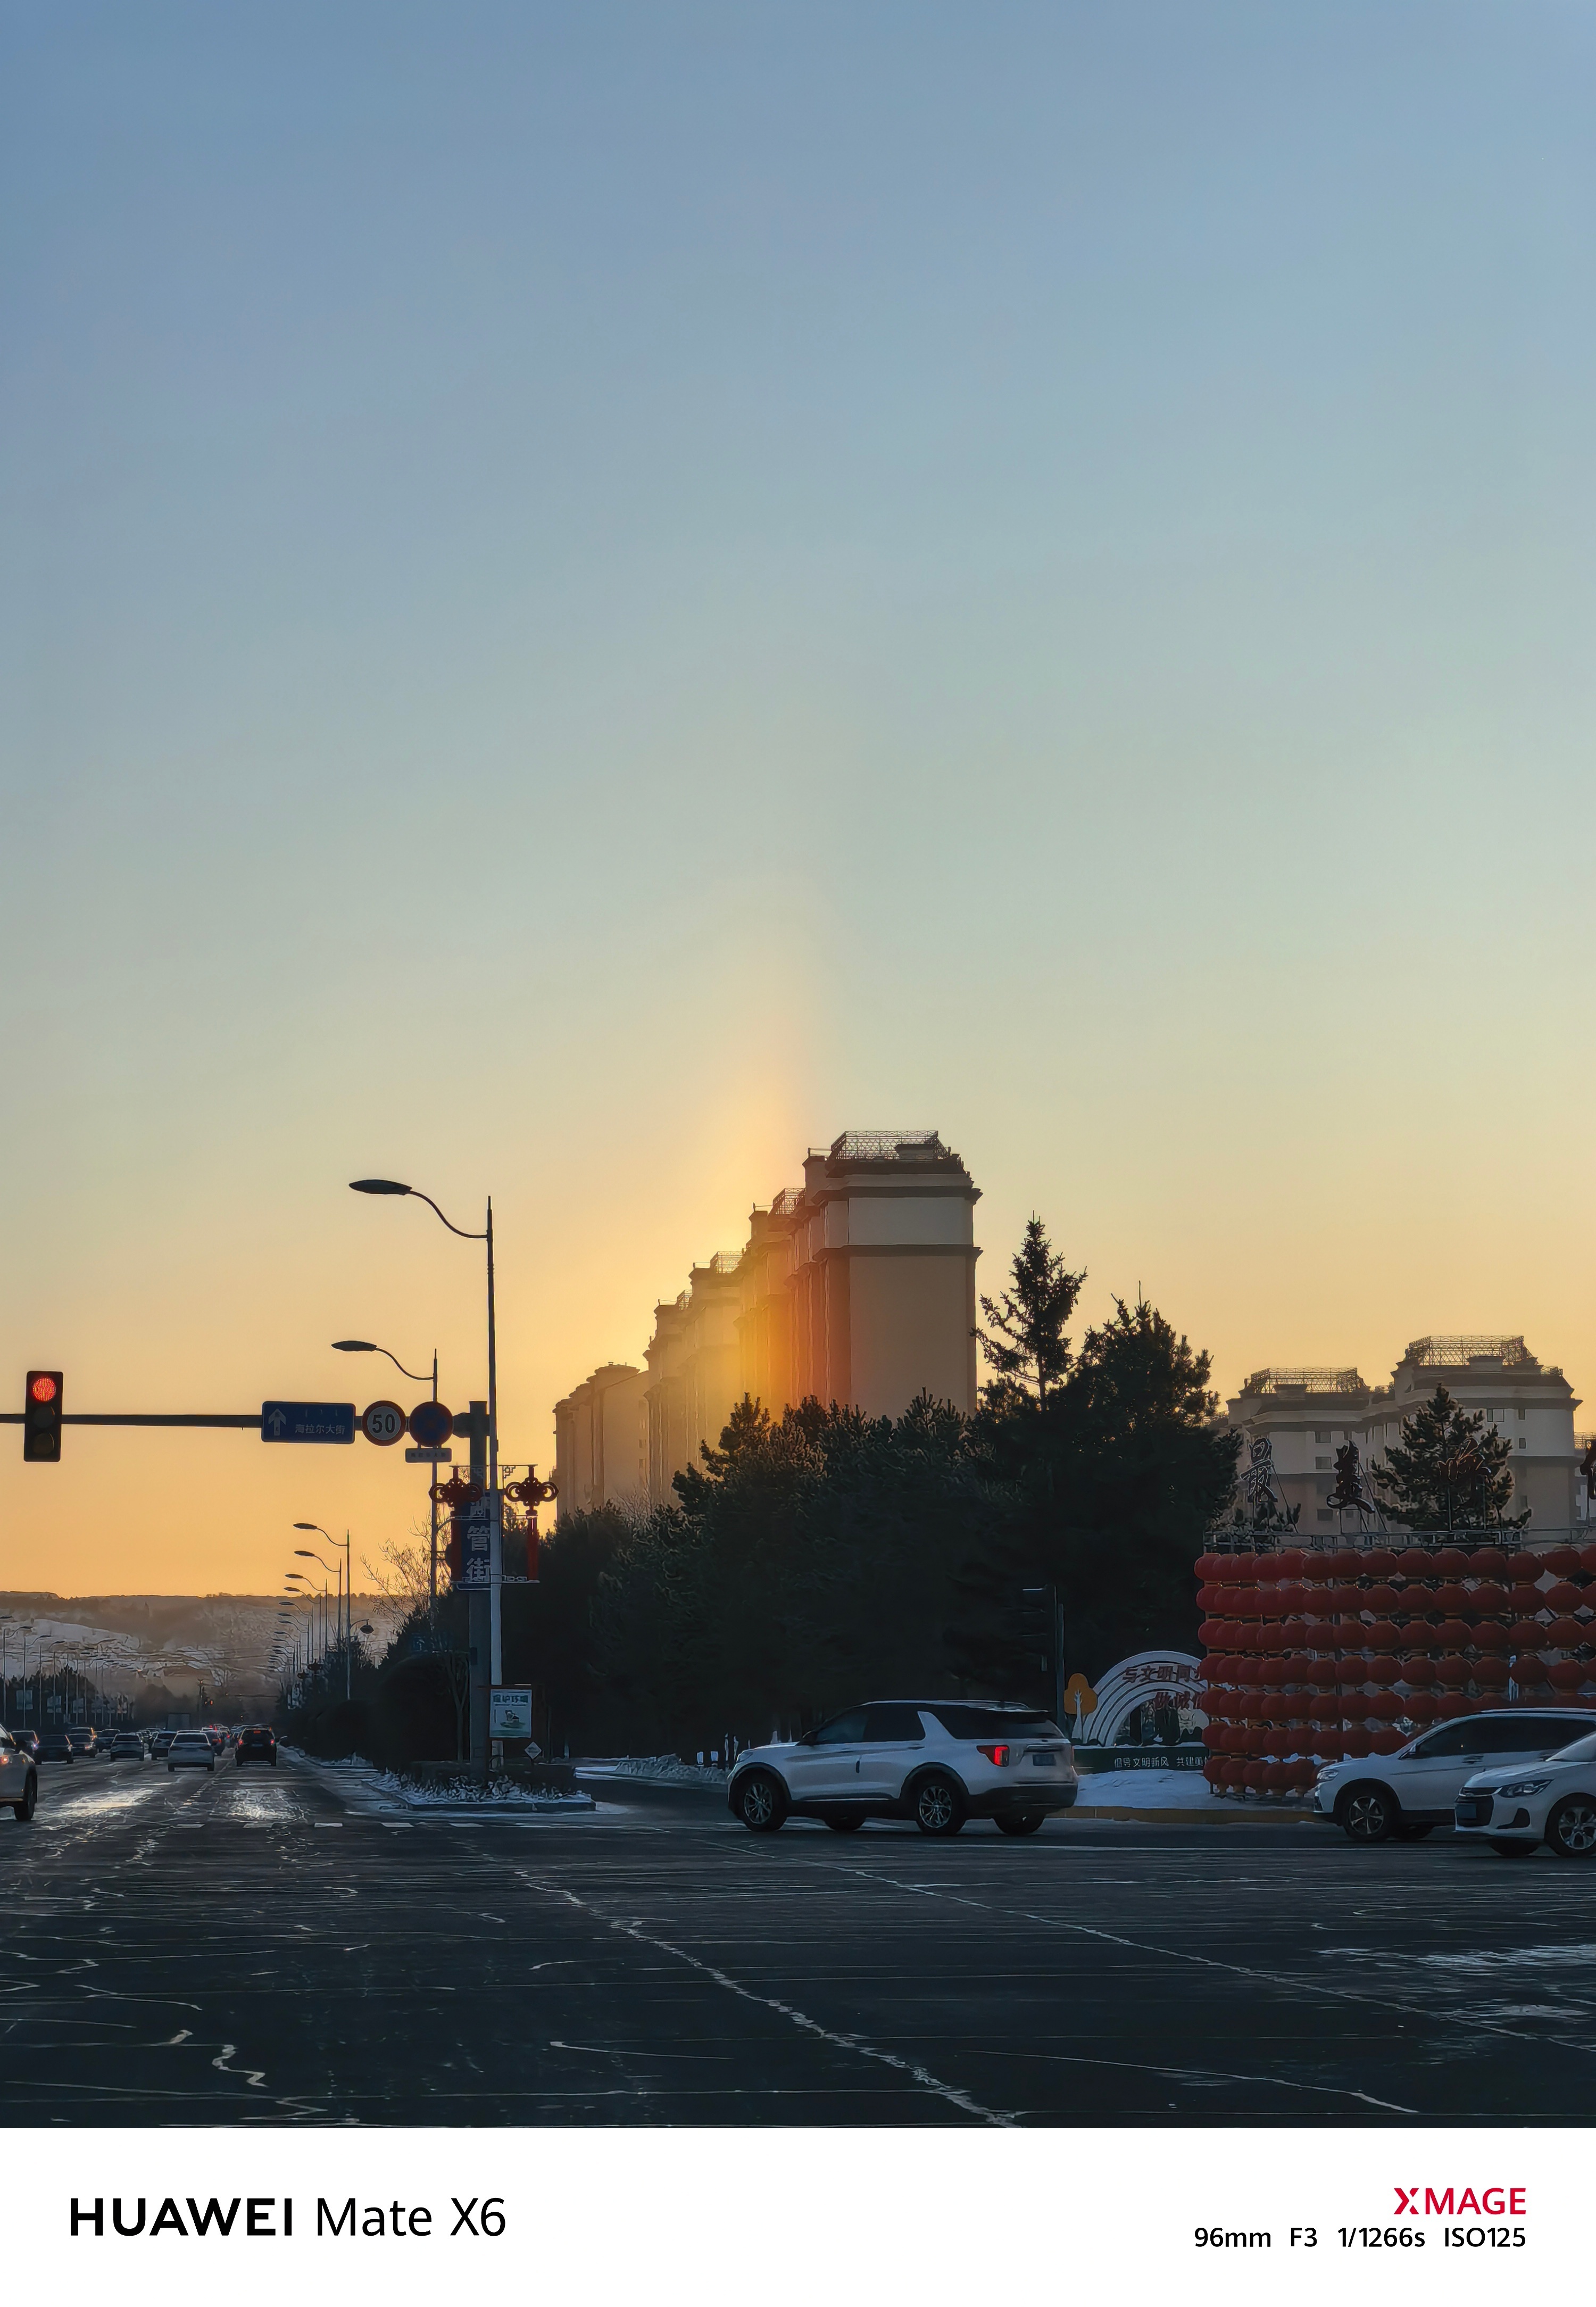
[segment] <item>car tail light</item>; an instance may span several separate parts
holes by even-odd
[[[1006,1744],[982,1745],[978,1745],[977,1751],[997,1767],[1007,1767],[1011,1758],[1011,1748]]]

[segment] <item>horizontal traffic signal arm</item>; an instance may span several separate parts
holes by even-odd
[[[248,1428],[259,1432],[262,1421],[260,1411],[242,1414],[222,1413],[63,1413],[61,1424],[132,1427]],[[25,1412],[0,1412],[0,1423],[23,1424]]]

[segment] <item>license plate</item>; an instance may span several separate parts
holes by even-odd
[[[1030,1758],[1033,1766],[1046,1769],[1056,1768],[1056,1756],[1048,1753],[1034,1753]]]
[[[1457,1825],[1472,1826],[1484,1822],[1489,1816],[1489,1808],[1475,1802],[1459,1802],[1455,1807],[1454,1816]]]

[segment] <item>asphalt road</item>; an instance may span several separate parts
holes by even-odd
[[[171,1775],[156,1764],[47,1766],[35,1823],[0,1822],[0,1877],[7,1894],[0,2083],[12,2124],[289,2123],[1586,2123],[1596,2082],[1596,1872],[1540,1857],[1517,1866],[1450,1837],[1366,1851],[1317,1826],[1140,1827],[1061,1818],[1024,1842],[974,1825],[948,1842],[877,1824],[845,1840],[812,1824],[751,1838],[710,1795],[598,1784],[600,1811],[574,1820],[399,1816],[356,1805],[296,1769]]]

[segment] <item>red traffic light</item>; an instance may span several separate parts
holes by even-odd
[[[63,1373],[32,1370],[26,1375],[23,1420],[23,1462],[57,1463],[61,1456],[63,1416]]]

